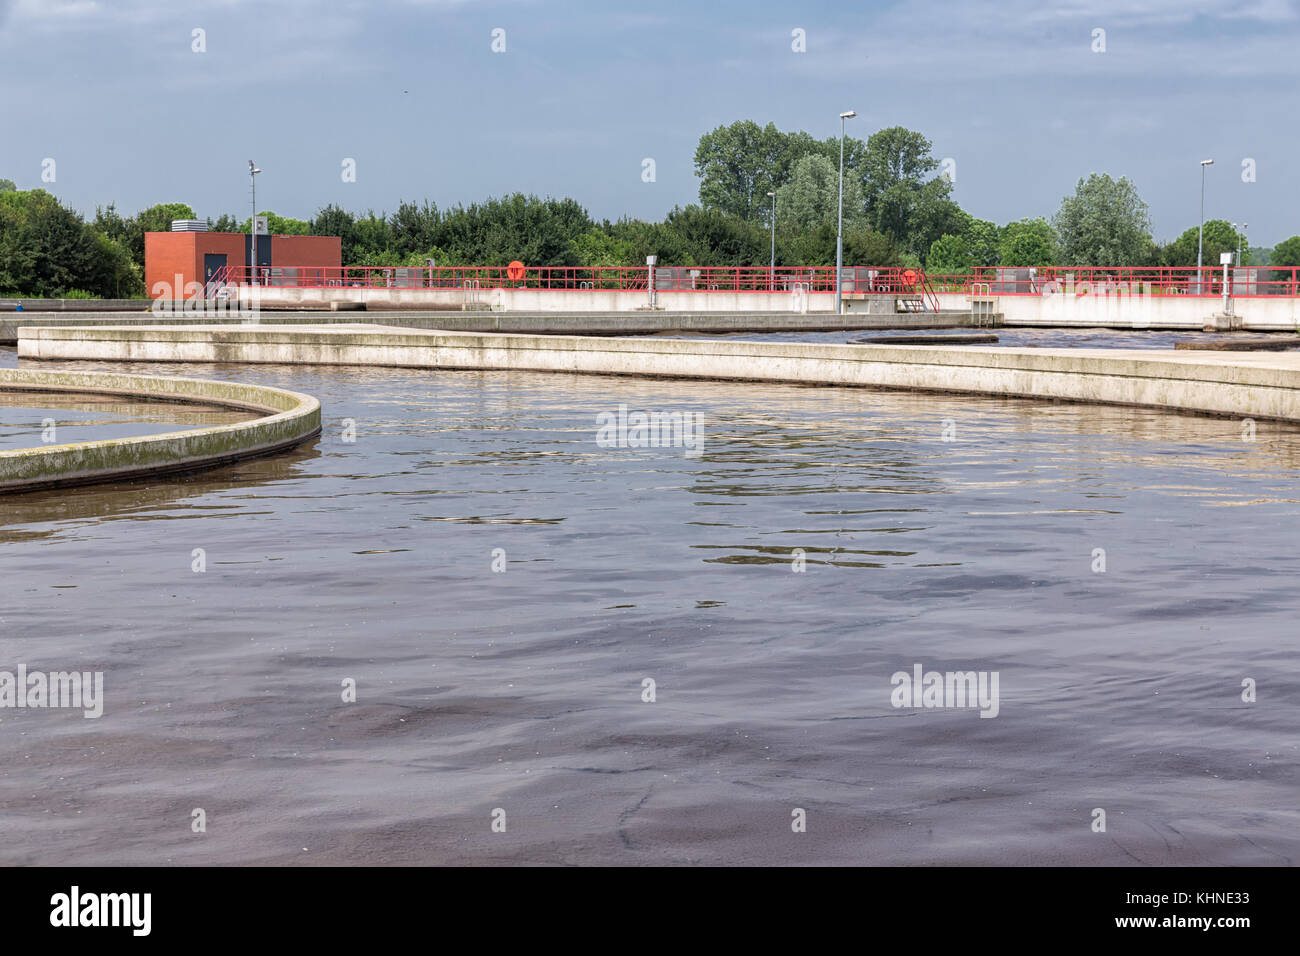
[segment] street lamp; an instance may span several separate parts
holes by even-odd
[[[843,173],[844,151],[845,121],[856,116],[856,111],[850,110],[839,114],[841,121],[840,157],[839,176],[836,267],[835,280],[836,295],[835,300],[837,314],[842,314],[842,260],[843,256],[842,241],[843,195]]]
[[[252,284],[257,286],[258,244],[256,224],[255,175],[261,173],[261,169],[256,167],[254,161],[249,160],[250,187],[252,199],[252,214],[250,218],[251,250]]]
[[[769,291],[774,291],[775,245],[775,223],[776,195],[775,191],[770,191],[766,194],[772,199],[771,210],[771,254],[769,278]]]
[[[1200,162],[1202,174],[1201,191],[1201,205],[1200,224],[1198,228],[1197,295],[1201,292],[1202,277],[1201,272],[1202,266],[1203,244],[1204,205],[1205,175],[1206,167],[1214,164],[1214,159],[1207,159]]]

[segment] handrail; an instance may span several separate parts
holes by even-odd
[[[1010,267],[979,267],[963,274],[929,274],[917,269],[858,267],[844,267],[840,280],[845,293],[889,295],[920,293],[929,308],[938,308],[938,294],[967,294],[975,284],[988,284],[991,294],[1000,296],[1057,294],[1126,293],[1217,298],[1222,295],[1222,273],[1219,267]],[[546,291],[577,290],[648,291],[652,275],[647,267],[597,266],[528,267],[513,279],[507,266],[334,266],[277,264],[273,275],[263,266],[261,284],[293,288],[490,289]],[[785,295],[798,288],[809,293],[834,294],[837,270],[832,266],[744,266],[710,267],[657,265],[652,273],[655,293],[712,291]],[[1239,266],[1231,270],[1234,297],[1300,296],[1300,266]],[[222,285],[251,283],[251,269],[240,265],[217,270],[207,287],[209,296],[218,279]]]

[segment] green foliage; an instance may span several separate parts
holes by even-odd
[[[1074,195],[1065,197],[1052,222],[1060,241],[1059,257],[1061,265],[1123,266],[1141,263],[1148,256],[1152,245],[1148,207],[1139,197],[1134,186],[1127,178],[1113,179],[1108,175],[1092,173],[1087,180],[1079,179]]]
[[[618,241],[625,242],[632,252],[631,259],[622,264],[630,266],[644,265],[646,256],[653,255],[659,256],[659,264],[684,266],[695,265],[687,240],[665,222],[654,223],[624,218],[610,227],[610,235]]]
[[[1300,234],[1289,238],[1279,243],[1273,249],[1266,264],[1280,266],[1300,266]]]
[[[763,128],[751,121],[740,121],[702,135],[695,155],[695,170],[700,179],[700,205],[707,210],[717,210],[747,221],[767,221],[770,215],[769,190],[778,191],[778,222],[812,232],[827,220],[828,195],[837,197],[841,141],[837,135],[820,142],[803,132],[781,133],[770,123]],[[951,181],[933,175],[939,164],[931,154],[931,144],[923,135],[898,126],[874,133],[866,142],[846,136],[843,141],[845,230],[867,228],[892,239],[892,245],[921,257],[942,234],[964,235],[968,219],[950,198]],[[970,237],[980,263],[993,259],[996,241],[986,234]]]
[[[948,234],[941,237],[932,244],[927,255],[925,267],[927,272],[933,275],[964,275],[970,273],[974,258],[967,237]]]
[[[715,209],[705,209],[695,205],[672,209],[664,221],[665,227],[675,233],[685,245],[692,265],[707,266],[750,266],[767,264],[770,250],[768,232],[758,223],[751,222]]]
[[[610,227],[607,222],[603,227],[594,227],[578,237],[574,243],[580,264],[586,266],[621,266],[633,264],[635,254],[631,240],[615,238],[610,231]]]
[[[810,154],[797,161],[787,183],[776,190],[777,221],[780,226],[808,230],[815,229],[824,223],[837,223],[839,211],[839,180],[837,166],[824,155]],[[845,230],[865,228],[867,224],[860,181],[848,177],[844,183],[843,209]]]
[[[18,191],[0,191],[0,287],[24,296],[59,298],[74,290],[92,296],[125,297],[139,294],[141,282],[127,251],[120,242],[89,227],[78,214],[64,206],[44,190]]]
[[[1043,218],[1024,219],[1006,224],[999,235],[998,257],[1000,265],[1022,267],[1028,266],[1041,267],[1057,265],[1057,235],[1049,222]]]
[[[144,233],[149,232],[170,232],[173,219],[195,219],[195,213],[190,206],[180,203],[158,204],[138,213],[133,217],[125,218],[118,214],[114,204],[110,203],[106,208],[97,208],[91,227],[97,232],[122,245],[127,251],[132,262],[143,268],[144,256]]]
[[[834,266],[836,261],[836,233],[834,224],[827,221],[814,230],[785,236],[778,242],[777,265]],[[904,262],[895,246],[889,238],[864,227],[858,227],[844,232],[843,262],[847,266],[876,266],[885,268],[902,266]]]
[[[306,221],[280,216],[272,211],[265,210],[257,214],[267,218],[267,230],[270,235],[311,235],[312,224]],[[251,227],[251,217],[244,219],[233,231],[247,234]]]
[[[1203,265],[1218,267],[1221,253],[1226,252],[1236,253],[1240,244],[1244,246],[1244,237],[1235,231],[1226,220],[1210,220],[1204,223],[1203,244]],[[1160,249],[1160,264],[1168,266],[1197,266],[1198,227],[1190,227],[1175,240]]]
[[[863,192],[868,219],[872,228],[893,238],[895,242],[916,255],[924,255],[935,240],[946,234],[963,233],[960,208],[948,198],[953,185],[946,177],[929,175],[940,165],[931,155],[931,143],[922,134],[900,127],[879,130],[868,139],[862,173]]]
[[[695,173],[701,180],[699,196],[701,206],[706,209],[722,211],[746,220],[767,220],[770,199],[766,194],[787,182],[796,163],[809,154],[825,151],[826,147],[804,132],[782,133],[771,123],[761,128],[752,121],[746,120],[719,127],[701,137],[694,157]]]
[[[0,178],[0,192],[11,192],[16,191],[16,185],[12,180]]]

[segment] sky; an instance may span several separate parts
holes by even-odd
[[[472,0],[0,0],[0,175],[23,188],[45,188],[85,215],[112,201],[125,214],[161,202],[188,202],[200,217],[249,214],[248,160],[259,164],[257,207],[305,219],[326,204],[389,213],[403,200],[431,200],[443,207],[516,191],[578,199],[596,219],[658,218],[698,198],[692,158],[701,133],[743,118],[826,137],[838,134],[840,111],[856,109],[847,131],[858,138],[894,124],[921,131],[955,172],[954,197],[973,215],[998,222],[1053,213],[1080,178],[1097,171],[1130,178],[1149,205],[1156,239],[1170,239],[1199,221],[1202,159],[1215,159],[1205,176],[1205,217],[1248,223],[1250,243],[1268,246],[1300,232],[1300,130],[1295,107],[1300,81],[1300,0],[1078,0],[998,0],[807,3]]]

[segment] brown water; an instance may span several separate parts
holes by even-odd
[[[1129,409],[845,389],[504,373],[258,366],[114,366],[117,370],[281,384],[320,397],[326,421],[320,441],[291,453],[186,478],[0,498],[0,669],[103,671],[106,705],[98,721],[69,710],[0,710],[2,863],[187,863],[644,862],[1270,864],[1294,862],[1300,847],[1296,765],[1300,686],[1295,640],[1300,431],[1263,422],[1248,443],[1238,422]],[[891,707],[891,676],[913,668],[999,672],[1000,713]],[[704,449],[598,447],[597,414],[630,408],[704,414]],[[791,832],[793,809],[807,810],[807,833]],[[1107,810],[1107,832],[1091,832],[1093,808]],[[1242,679],[1257,680],[1258,701],[1241,701]],[[193,809],[206,811],[207,833],[190,832]],[[346,678],[357,681],[356,703],[340,699]],[[494,809],[506,811],[506,833],[491,831]],[[642,702],[643,679],[656,681],[656,702]],[[1093,573],[1095,548],[1106,549],[1106,573]],[[792,572],[793,549],[805,549],[806,571]],[[506,572],[493,573],[494,549],[503,549]]]

